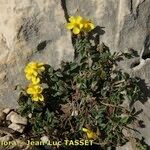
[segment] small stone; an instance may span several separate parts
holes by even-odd
[[[10,135],[6,135],[2,137],[0,137],[0,141],[2,142],[6,142],[12,140],[12,137]]]
[[[136,143],[132,141],[131,142],[127,142],[125,145],[116,147],[116,150],[136,150]]]
[[[24,130],[25,126],[16,124],[14,123],[11,124],[7,127],[9,128],[20,133],[22,133]]]
[[[44,136],[40,138],[42,142],[45,142],[45,144],[48,140],[49,142],[49,140],[48,136]]]
[[[11,116],[17,113],[13,111],[11,112],[7,115],[6,120],[10,120],[9,121],[11,120]]]
[[[7,116],[12,110],[13,109],[7,108],[6,107],[3,111]]]
[[[30,119],[32,116],[31,112],[28,116]]]
[[[15,140],[15,141],[18,148],[19,149],[27,149],[25,150],[29,149],[29,146],[31,145],[26,145],[28,144],[23,141],[18,139]]]
[[[25,125],[27,125],[27,118],[23,117],[19,115],[15,112],[11,112],[6,118],[6,120],[9,120],[13,123]]]
[[[78,112],[79,111],[76,110],[72,111],[71,116],[76,116],[74,117],[78,116]]]

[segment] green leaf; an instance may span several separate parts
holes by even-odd
[[[51,76],[51,80],[55,82],[59,81],[58,80],[58,77],[55,75],[54,74],[52,78]]]
[[[124,124],[126,124],[128,121],[129,117],[128,116],[126,117],[121,118],[120,122]]]
[[[74,62],[75,63],[71,63],[70,65],[70,69],[71,71],[75,70],[78,66],[78,64]]]
[[[61,72],[58,71],[54,73],[58,76],[56,77],[63,77],[63,76]]]

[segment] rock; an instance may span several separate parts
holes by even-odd
[[[92,0],[87,2],[84,0],[74,0],[70,1],[68,0],[64,1],[54,0],[44,0],[46,1],[38,0],[39,1],[31,0],[13,1],[9,2],[2,0],[0,0],[0,5],[2,13],[0,15],[0,19],[1,23],[0,28],[0,77],[0,104],[3,106],[11,106],[15,108],[17,107],[18,92],[16,89],[16,85],[20,84],[25,85],[26,81],[24,75],[23,70],[25,66],[29,61],[34,60],[42,61],[55,67],[59,67],[61,60],[70,61],[73,57],[73,50],[70,33],[65,27],[66,21],[68,15],[81,15],[92,19],[96,25],[105,28],[97,28],[98,34],[100,34],[100,42],[104,42],[109,46],[111,50],[123,51],[126,49],[131,48],[137,50],[140,56],[149,54],[149,30],[150,26],[149,19],[149,11],[150,5],[149,0],[125,0],[119,1],[115,0],[111,1],[107,0]],[[123,63],[123,67],[130,68],[128,63]]]
[[[24,131],[25,127],[26,126],[16,124],[14,123],[11,124],[7,127],[9,128],[20,133],[22,133]]]
[[[137,150],[136,145],[135,143],[129,142],[127,143],[126,144],[122,146],[118,146],[116,149],[117,150]]]
[[[49,137],[45,135],[39,139],[43,142],[46,143],[49,141]],[[44,148],[48,150],[51,149],[51,146],[46,144],[44,146]]]
[[[44,136],[40,138],[40,140],[46,143],[48,140],[49,142],[49,137],[48,136]]]
[[[37,0],[39,1],[33,0],[11,1],[11,2],[0,0],[0,6],[1,10],[0,19],[1,24],[0,25],[0,102],[1,106],[6,107],[11,107],[15,108],[18,106],[17,102],[18,96],[18,92],[21,92],[15,89],[18,84],[24,86],[27,84],[24,73],[24,68],[28,62],[33,60],[42,62],[53,66],[58,69],[62,60],[68,61],[72,60],[73,56],[73,50],[70,33],[65,26],[66,22],[64,14],[64,10],[62,8],[60,0]]]
[[[71,116],[75,116],[74,117],[78,116],[78,111],[77,110],[73,110],[71,114]]]
[[[9,120],[13,123],[25,125],[27,125],[27,118],[23,117],[19,115],[15,112],[12,112],[9,114],[8,115],[6,118],[6,120]]]
[[[18,139],[15,140],[15,141],[18,148],[19,149],[24,149],[28,150],[30,146],[28,145],[26,145],[28,144],[23,141]]]
[[[138,127],[135,128],[138,132],[139,133],[135,132],[134,137],[136,136],[138,139],[142,139],[143,136],[145,141],[149,146],[150,142],[150,114],[149,116],[150,112],[150,105],[148,101],[143,104],[142,103],[138,101],[138,103],[137,101],[134,105],[136,109],[136,111],[141,111],[141,113],[139,113],[138,118],[139,122],[141,122]]]
[[[32,114],[31,113],[27,116],[30,118],[32,118]]]
[[[101,29],[99,29],[100,38],[100,42],[104,42],[105,43],[113,50],[123,51],[127,48],[132,48],[141,52],[141,51],[144,46],[146,38],[148,40],[150,24],[149,13],[150,5],[149,0],[123,0],[121,1],[115,0],[109,1],[111,0],[93,0],[86,2],[88,1],[82,0],[66,0],[66,7],[68,15],[81,15],[85,17],[89,18],[94,21],[96,25],[101,27]]]
[[[145,138],[145,142],[149,145],[150,145],[150,87],[150,70],[149,72],[150,64],[150,60],[148,57],[146,60],[141,60],[138,66],[134,68],[134,70],[132,72],[134,75],[141,78],[140,82],[140,86],[142,90],[142,94],[143,92],[144,94],[143,98],[140,98],[140,101],[137,101],[134,105],[134,107],[137,109],[135,110],[140,112],[138,116],[138,120],[139,120],[143,121],[143,125],[142,125],[135,129],[139,131],[139,133],[136,133],[136,137],[137,135],[140,140],[143,136]],[[142,62],[144,61],[144,63]]]
[[[13,109],[7,108],[6,107],[3,111],[7,116],[12,110]]]
[[[6,135],[2,137],[0,137],[0,141],[2,142],[6,142],[12,140],[12,137],[10,135]]]

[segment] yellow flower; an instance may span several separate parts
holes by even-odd
[[[32,100],[35,101],[44,101],[44,98],[42,94],[36,94],[32,96]]]
[[[40,82],[40,78],[38,77],[32,76],[31,80],[33,84],[39,84]]]
[[[69,21],[71,22],[67,23],[67,29],[73,30],[71,31],[75,34],[79,34],[81,31],[83,26],[82,21],[82,17],[80,16],[75,16],[77,17],[71,16],[69,19]]]
[[[40,78],[38,76],[37,78],[38,74],[39,73],[45,70],[45,67],[43,66],[44,64],[43,63],[31,62],[26,66],[26,67],[24,71],[26,75],[27,80],[31,80],[34,84],[38,84],[40,82]]]
[[[27,73],[32,74],[35,76],[37,76],[38,73],[36,72],[44,71],[45,69],[44,64],[42,63],[35,62],[31,62],[26,66],[25,71],[25,73],[29,74]]]
[[[43,90],[41,86],[40,85],[36,85],[32,83],[30,84],[29,85],[27,89],[27,94],[30,94],[33,101],[43,101],[44,99],[43,95],[41,94]]]
[[[86,133],[89,140],[90,139],[96,139],[97,138],[97,134],[91,130],[86,128],[82,128],[82,131]]]
[[[27,91],[28,94],[35,94],[43,92],[42,91],[42,87],[41,86],[37,84],[37,85],[30,83],[32,84],[29,84]]]
[[[89,20],[88,19],[84,19],[80,16],[75,16],[77,17],[71,16],[69,19],[69,23],[67,23],[67,29],[73,30],[71,31],[75,34],[79,34],[81,32],[89,32],[95,28],[94,24]]]
[[[94,24],[89,20],[85,19],[83,19],[82,22],[83,26],[82,30],[85,32],[89,32],[95,28]]]

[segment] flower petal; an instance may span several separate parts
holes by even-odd
[[[83,18],[81,16],[77,16],[76,18],[76,22],[78,22],[78,23],[82,21]]]
[[[74,25],[73,23],[68,23],[66,27],[68,29],[73,29]]]
[[[46,67],[43,66],[39,67],[39,69],[40,71],[44,71],[46,69],[44,68]]]
[[[38,74],[35,70],[32,70],[32,74],[35,76],[39,75]]]
[[[69,20],[71,23],[75,23],[75,17],[73,16],[72,15],[69,19]]]
[[[44,101],[44,98],[42,94],[38,94],[40,95],[38,96],[40,101]]]
[[[32,98],[33,101],[38,101],[39,99],[37,95],[33,95]]]
[[[84,24],[79,23],[81,24],[78,24],[79,28],[82,29],[83,25]]]
[[[32,76],[29,74],[27,74],[25,75],[27,80],[31,80]]]
[[[74,28],[73,29],[73,33],[75,34],[79,34],[80,33],[80,29],[76,27]]]
[[[33,76],[32,78],[32,82],[33,84],[37,84],[40,83],[40,78],[36,77]]]
[[[91,131],[86,133],[88,134],[87,135],[88,139],[95,139],[97,136],[95,132]]]
[[[42,93],[43,90],[42,87],[39,86],[37,89],[38,94],[39,93]]]
[[[34,94],[35,92],[34,88],[30,88],[30,86],[27,90],[27,94]]]
[[[92,31],[95,27],[94,24],[90,23],[89,24]]]
[[[84,128],[82,128],[83,133],[84,132],[88,132],[88,129]]]

